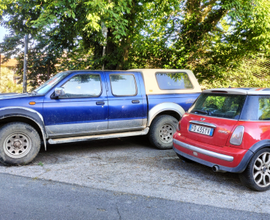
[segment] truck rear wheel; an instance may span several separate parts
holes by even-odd
[[[17,122],[13,122],[5,125],[0,128],[0,162],[6,165],[24,165],[29,163],[35,158],[39,151],[41,143],[39,135],[35,129],[31,126],[25,123]]]
[[[176,131],[178,120],[175,118],[169,115],[161,115],[157,117],[156,117],[152,123],[150,127],[150,131],[148,135],[151,144],[160,149],[171,149],[173,145],[173,135]]]

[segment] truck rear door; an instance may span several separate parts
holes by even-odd
[[[147,105],[145,91],[142,77],[141,73],[137,72],[105,72],[106,77],[108,85],[108,89],[107,96],[108,94],[109,116],[109,129],[112,132],[137,130],[141,130],[146,127],[147,119]]]

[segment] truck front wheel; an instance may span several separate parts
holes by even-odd
[[[35,129],[31,126],[25,123],[17,122],[13,122],[5,125],[0,128],[0,162],[6,165],[24,165],[29,163],[35,158],[39,151],[41,143],[39,135]]]
[[[157,117],[156,117],[152,123],[150,127],[150,130],[148,136],[151,143],[151,144],[160,149],[171,149],[173,145],[173,135],[176,131],[178,120],[175,118],[169,115],[161,115]]]

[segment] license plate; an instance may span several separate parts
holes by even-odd
[[[189,131],[205,135],[212,136],[213,134],[213,130],[215,129],[199,125],[191,124],[190,123],[189,130]]]

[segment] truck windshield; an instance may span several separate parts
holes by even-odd
[[[47,81],[39,87],[31,92],[33,93],[31,94],[39,95],[43,95],[45,94],[51,89],[59,82],[68,75],[70,74],[70,71],[65,71],[67,72],[61,72],[57,74],[53,77]]]
[[[219,94],[201,94],[200,96],[194,104],[189,110],[190,113],[200,114],[212,116],[217,117],[226,118],[239,119],[246,96],[244,95]]]

